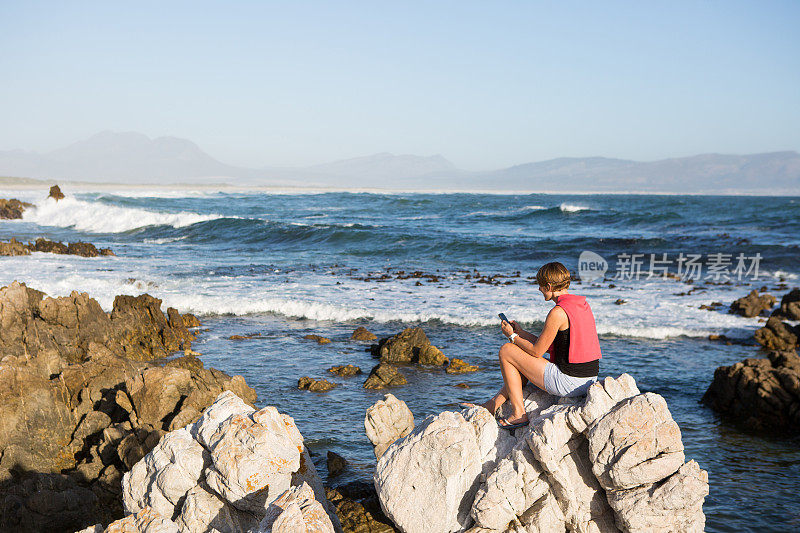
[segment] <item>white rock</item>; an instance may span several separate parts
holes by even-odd
[[[175,521],[179,529],[185,533],[216,531],[220,533],[245,533],[258,524],[258,517],[250,513],[239,510],[207,490],[200,484],[191,489],[187,494],[179,516]]]
[[[148,507],[163,517],[172,518],[176,513],[176,507],[189,490],[198,484],[205,466],[208,462],[208,455],[200,444],[193,440],[188,430],[184,428],[166,434],[159,442],[154,449],[135,465],[130,472],[125,473],[122,479],[122,492],[124,509],[129,513],[136,513]]]
[[[307,483],[303,483],[286,491],[271,503],[264,518],[255,533],[334,533],[334,528],[325,509],[315,498],[313,489]]]
[[[669,476],[684,464],[684,455],[680,429],[672,418],[665,400],[657,394],[645,393],[634,397],[619,404],[595,424],[588,433],[593,471],[605,489],[626,489],[654,483]]]
[[[275,407],[269,406],[250,414],[233,414],[223,421],[213,434],[203,436],[203,428],[197,433],[206,441],[211,457],[211,464],[205,471],[207,485],[221,497],[239,509],[255,512],[262,512],[270,502],[290,487],[293,473],[299,469],[302,446],[295,443],[296,438]]]
[[[628,490],[608,491],[608,501],[617,514],[618,525],[626,532],[654,532],[658,533],[677,532],[700,532],[704,531],[705,519],[702,508],[703,502],[709,491],[707,472],[700,469],[696,462],[692,460],[683,465],[679,470],[663,482],[648,486]]]
[[[180,533],[180,531],[175,523],[168,519],[163,517],[150,507],[145,507],[136,513],[111,523],[105,531],[105,533]]]
[[[104,531],[102,524],[94,524],[96,525],[89,526],[79,531],[74,532],[76,533],[103,533]]]
[[[517,442],[513,432],[499,428],[497,421],[487,410],[481,407],[473,407],[461,411],[462,416],[471,424],[476,435],[482,468],[482,473],[487,474],[495,468],[497,461],[509,454]]]
[[[373,445],[376,458],[380,458],[388,447],[396,440],[409,434],[414,429],[414,418],[412,413],[405,403],[391,394],[386,394],[383,398],[367,409],[364,422],[366,433]]]
[[[204,410],[200,418],[193,424],[188,427],[192,437],[205,447],[209,448],[208,442],[210,438],[218,429],[221,423],[234,415],[249,415],[256,411],[244,402],[244,401],[231,391],[223,391],[215,400],[211,406]]]
[[[374,482],[384,512],[405,533],[446,533],[463,530],[470,521],[469,512],[479,481],[481,471],[480,450],[474,428],[461,414],[445,411],[439,415],[428,417],[407,436],[391,445],[378,462]]]

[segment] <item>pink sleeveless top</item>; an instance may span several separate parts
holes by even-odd
[[[569,363],[582,363],[602,359],[594,316],[584,296],[565,294],[558,297],[556,302],[566,313],[568,317],[570,334],[568,359]],[[552,354],[555,346],[551,345],[547,351]]]

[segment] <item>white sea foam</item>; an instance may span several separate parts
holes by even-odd
[[[185,236],[167,238],[151,239],[144,239],[142,242],[146,244],[158,244],[156,245],[171,243],[183,240],[189,236],[183,235]]]
[[[190,212],[168,213],[110,205],[104,203],[83,201],[72,197],[68,197],[57,202],[50,198],[39,201],[35,207],[27,209],[23,214],[23,221],[35,223],[42,226],[53,226],[74,228],[81,231],[95,233],[118,233],[153,225],[169,225],[177,228],[191,225],[200,222],[222,218],[219,214],[204,215]]]
[[[562,212],[578,212],[587,210],[591,210],[591,208],[583,206],[565,203],[561,203],[559,207]]]

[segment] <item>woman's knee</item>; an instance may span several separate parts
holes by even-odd
[[[507,342],[502,345],[499,351],[498,357],[501,360],[509,359],[507,358],[514,352],[512,351],[518,348],[513,343]]]

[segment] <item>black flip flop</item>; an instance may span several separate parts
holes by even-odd
[[[503,429],[512,430],[527,426],[530,423],[529,419],[524,421],[513,424],[509,422],[507,417],[499,417],[498,420],[498,426]]]

